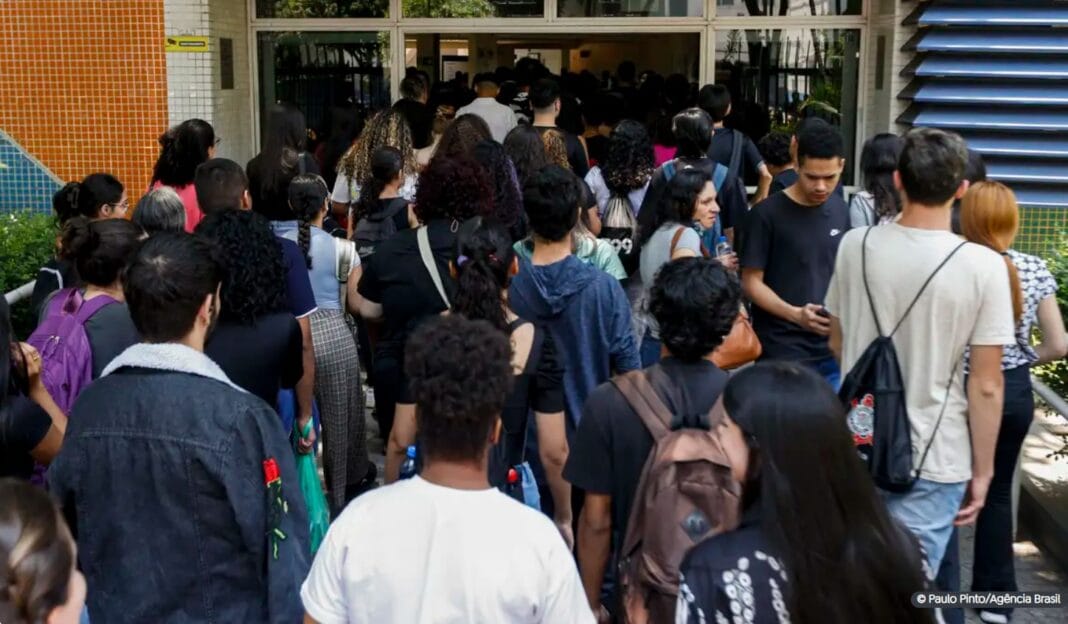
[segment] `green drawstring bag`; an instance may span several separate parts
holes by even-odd
[[[300,488],[305,500],[309,519],[309,533],[311,548],[311,555],[315,554],[326,535],[330,522],[330,514],[327,501],[324,494],[319,477],[314,453],[302,454],[296,451],[296,438],[301,435],[306,436],[313,425],[312,418],[308,423],[302,433],[298,433],[300,425],[294,420],[294,443],[296,467]]]

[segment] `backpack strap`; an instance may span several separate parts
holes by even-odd
[[[901,326],[933,279],[950,260],[955,256],[957,252],[967,244],[966,240],[954,248],[934,270],[929,276],[921,287],[901,318],[890,333],[890,337],[893,337]]]
[[[713,170],[712,178],[713,184],[717,194],[720,192],[728,176],[729,169],[718,163],[715,163]]]
[[[109,295],[102,294],[88,300],[84,300],[78,308],[74,315],[76,321],[79,325],[83,325],[97,312],[101,309],[109,305],[118,303],[118,301]]]
[[[658,441],[669,433],[673,416],[654,389],[644,371],[637,370],[613,378],[612,382],[639,416],[653,438]]]
[[[728,167],[730,172],[739,177],[743,177],[740,169],[742,150],[745,137],[740,131],[732,128],[731,133],[733,141],[731,154]]]
[[[424,225],[417,230],[417,241],[422,261],[427,270],[434,285],[445,305],[447,309],[452,307],[443,285],[439,270],[433,255],[429,241],[428,227]]]
[[[665,182],[669,181],[676,175],[676,169],[675,158],[664,163],[662,166]]]

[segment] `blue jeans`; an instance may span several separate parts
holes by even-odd
[[[659,362],[661,358],[661,342],[658,338],[654,338],[647,332],[642,339],[640,347],[640,355],[641,365],[643,369],[653,365]]]
[[[841,372],[835,357],[831,356],[826,358],[818,360],[805,362],[805,365],[811,368],[826,380],[836,392],[840,389],[841,383]]]
[[[928,576],[932,579],[939,568],[954,528],[953,522],[963,500],[968,481],[947,484],[919,479],[910,491],[903,493],[892,493],[880,489],[880,493],[891,514],[917,537],[925,551],[929,568]]]

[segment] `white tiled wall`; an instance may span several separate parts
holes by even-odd
[[[243,165],[252,158],[252,98],[256,96],[252,92],[250,83],[248,38],[249,34],[247,3],[243,0],[207,0],[210,7],[211,44],[215,50],[213,68],[211,74],[213,82],[213,122],[218,135],[224,138],[218,149],[219,156],[233,159]],[[221,60],[218,55],[220,38],[230,38],[233,42],[234,88],[230,90],[221,90]]]
[[[205,53],[167,53],[168,110],[169,123],[173,125],[190,118],[200,118],[212,124],[218,137],[223,138],[216,155],[234,160],[243,165],[252,157],[251,93],[249,72],[247,3],[243,0],[164,0],[165,30],[167,35],[209,36],[209,51]],[[234,61],[234,90],[221,90],[221,62],[219,41],[222,37],[233,39]]]

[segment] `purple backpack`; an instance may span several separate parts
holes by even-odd
[[[84,325],[101,308],[118,302],[110,296],[101,295],[85,301],[78,289],[65,289],[57,292],[49,303],[45,317],[29,338],[27,342],[38,350],[42,358],[41,377],[44,385],[60,409],[68,414],[78,395],[92,380],[93,359],[90,345]]]

